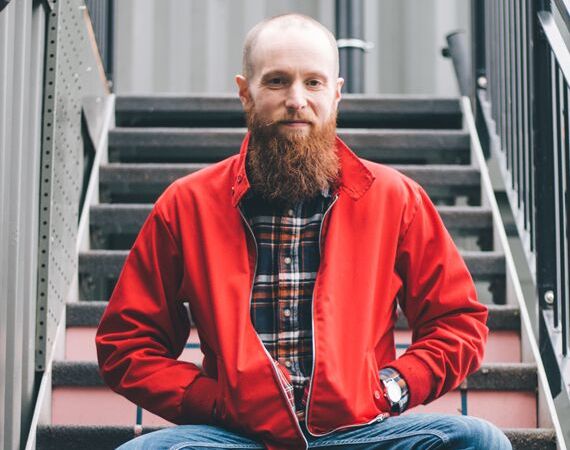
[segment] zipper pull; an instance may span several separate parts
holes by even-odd
[[[389,417],[390,417],[390,413],[386,412],[382,412],[376,419],[375,422],[382,422]]]

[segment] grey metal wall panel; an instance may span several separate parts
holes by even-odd
[[[315,18],[334,31],[334,0],[120,0],[117,4],[115,55],[115,85],[117,93],[162,93],[235,92],[234,75],[241,71],[241,49],[246,32],[261,19],[285,12],[300,12]],[[445,46],[445,34],[458,29],[469,31],[469,0],[365,0],[365,34],[367,40],[375,44],[374,48],[366,54],[365,91],[370,94],[393,93],[456,95],[458,91],[450,61],[441,56],[441,48]]]
[[[7,224],[9,202],[11,158],[9,150],[11,146],[10,138],[11,124],[9,117],[9,112],[11,104],[12,71],[8,68],[13,65],[13,52],[10,47],[13,39],[15,17],[13,5],[8,5],[0,15],[0,254],[4,255],[8,254],[8,244],[11,236]],[[11,424],[7,423],[11,414],[6,409],[5,401],[7,386],[7,382],[12,375],[8,370],[7,354],[9,342],[14,338],[8,334],[8,323],[11,319],[8,315],[8,293],[9,281],[6,264],[10,262],[2,258],[0,262],[0,392],[0,424],[2,435],[0,442],[4,446],[6,440],[4,436]]]
[[[425,1],[411,0],[366,0],[366,38],[376,45],[367,57],[366,76],[366,91],[370,93],[388,93],[457,95],[458,91],[451,62],[441,55],[441,49],[446,45],[445,36],[449,32],[462,29],[469,33],[469,0],[429,0]]]
[[[234,76],[241,71],[241,48],[246,32],[262,18],[291,11],[297,11],[317,18],[330,28],[334,27],[333,0],[304,1],[300,0],[208,0],[122,0],[116,3],[115,88],[118,93],[140,93],[159,92],[166,93],[235,92]]]
[[[42,0],[33,0],[32,5],[29,76],[28,89],[29,97],[27,102],[28,110],[25,120],[26,149],[27,153],[25,166],[27,171],[26,179],[23,185],[22,205],[26,207],[26,216],[22,228],[22,236],[26,236],[27,244],[22,256],[26,282],[23,289],[24,309],[22,328],[23,341],[22,348],[22,382],[21,405],[22,438],[27,435],[27,427],[31,420],[33,413],[35,389],[35,342],[38,253],[40,163],[41,149],[41,121],[44,66],[46,21],[46,13],[45,6]]]
[[[8,245],[8,258],[12,263],[6,268],[10,282],[8,290],[8,308],[7,315],[9,319],[7,333],[14,338],[8,345],[6,371],[14,375],[6,380],[7,386],[5,397],[6,410],[10,412],[10,426],[5,427],[5,449],[19,441],[21,423],[22,361],[21,357],[23,341],[21,329],[23,321],[23,287],[24,283],[23,262],[23,254],[24,246],[22,240],[17,238],[22,231],[26,211],[21,207],[23,186],[20,181],[26,174],[24,169],[25,159],[23,152],[26,147],[24,132],[24,125],[27,114],[26,89],[28,84],[29,72],[27,65],[29,65],[29,31],[31,11],[31,1],[23,0],[14,4],[15,21],[13,66],[11,122],[12,120],[11,150],[18,149],[18,153],[11,156],[9,190],[8,226],[11,238]]]
[[[41,94],[39,87],[43,74],[44,20],[42,1],[22,0],[12,3],[0,13],[0,253],[2,257],[0,261],[0,449],[19,449],[21,438],[26,436],[32,406],[35,374],[34,356],[34,339],[37,269],[37,230],[39,151],[38,121],[40,116]]]
[[[19,20],[16,4],[11,4],[3,11],[7,16],[4,24],[8,39],[12,45],[7,47],[4,84],[4,88],[11,92],[4,92],[4,105],[10,109],[5,110],[7,114],[3,128],[0,132],[3,136],[4,144],[7,154],[3,162],[3,177],[4,216],[2,222],[5,238],[2,254],[7,256],[6,260],[7,264],[2,268],[6,278],[3,300],[6,304],[5,309],[6,322],[5,327],[6,339],[5,356],[3,360],[5,373],[5,387],[2,400],[4,413],[3,434],[3,447],[14,448],[14,443],[19,431],[15,413],[19,413],[19,405],[14,405],[14,389],[18,390],[19,367],[18,362],[14,360],[14,346],[17,346],[20,335],[15,333],[14,321],[18,319],[19,313],[16,303],[17,296],[21,284],[15,279],[19,274],[16,268],[18,259],[19,242],[17,238],[18,228],[18,217],[14,213],[14,201],[18,201],[17,197],[19,185],[18,180],[20,159],[14,151],[17,137],[15,134],[18,120],[11,115],[18,99],[17,88],[17,76],[19,71],[14,67],[18,62],[15,46],[21,37],[18,31]]]

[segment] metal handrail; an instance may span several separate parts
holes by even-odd
[[[459,87],[460,94],[464,96],[470,96],[472,91],[472,77],[471,60],[470,55],[467,51],[468,46],[467,37],[465,31],[456,31],[446,35],[447,47],[443,49],[442,53],[444,57],[451,57]]]
[[[472,54],[474,58],[472,74],[477,83],[473,106],[477,120],[477,129],[484,145],[498,161],[505,184],[505,188],[536,289],[537,316],[539,345],[553,395],[563,392],[570,398],[570,244],[570,49],[562,36],[570,33],[570,0],[475,0],[473,4],[474,34]],[[556,22],[553,9],[562,20]],[[559,27],[567,28],[562,33]]]
[[[551,13],[544,11],[538,13],[538,18],[547,40],[558,64],[566,79],[570,81],[570,51],[566,45],[562,36],[557,26]]]
[[[465,125],[471,137],[473,164],[479,168],[481,175],[482,193],[485,203],[492,211],[495,245],[504,252],[506,265],[506,274],[512,297],[512,303],[519,307],[521,324],[521,345],[527,349],[525,357],[523,354],[523,360],[536,362],[538,384],[537,389],[538,395],[542,397],[544,408],[538,416],[538,427],[552,426],[556,433],[558,449],[563,450],[567,448],[566,441],[560,421],[557,415],[553,397],[549,385],[544,365],[541,360],[541,355],[535,337],[528,309],[526,307],[521,284],[497,201],[494,195],[493,186],[486,163],[485,156],[482,149],[471,110],[469,100],[465,95],[462,99],[462,108],[465,119]],[[551,421],[551,425],[546,424]]]
[[[570,30],[570,0],[554,0],[555,5],[561,16],[565,24],[566,28]]]

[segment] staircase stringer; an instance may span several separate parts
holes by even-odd
[[[469,132],[471,144],[472,159],[471,163],[479,169],[481,176],[481,196],[482,204],[489,207],[492,211],[493,223],[493,240],[495,249],[503,252],[505,256],[506,272],[506,303],[517,305],[520,311],[521,327],[521,341],[523,362],[531,362],[536,364],[538,384],[537,388],[538,404],[537,416],[538,420],[537,427],[546,428],[553,427],[556,433],[558,450],[567,450],[562,429],[556,410],[544,367],[523,294],[522,289],[498,205],[495,196],[487,166],[476,128],[469,97],[462,96],[461,103],[464,120],[464,126]]]
[[[99,97],[98,101],[105,103],[100,110],[100,120],[97,135],[93,144],[95,151],[95,155],[82,209],[80,212],[76,244],[76,253],[90,248],[89,229],[89,213],[91,205],[99,203],[99,167],[108,161],[108,140],[109,130],[114,127],[115,115],[115,93],[104,97]],[[64,360],[66,320],[64,308],[58,323],[49,359],[46,362],[40,383],[29,432],[26,443],[25,450],[34,450],[36,446],[36,433],[38,425],[47,425],[51,424],[52,386],[52,374],[53,362],[58,359]],[[75,271],[66,298],[66,303],[77,301],[79,297],[79,284],[77,271]]]
[[[80,218],[78,228],[76,247],[76,253],[91,249],[89,224],[91,206],[99,204],[99,169],[102,164],[107,164],[109,160],[108,153],[108,148],[109,130],[115,127],[115,94],[111,94],[106,99],[102,114],[102,122],[95,145],[96,151],[82,209],[80,212]],[[73,291],[73,295],[67,301],[77,301],[79,297],[78,281],[76,273],[75,280],[77,289]]]

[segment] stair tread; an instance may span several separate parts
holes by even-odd
[[[207,128],[165,127],[141,128],[115,127],[109,131],[109,147],[167,147],[180,147],[181,150],[190,151],[194,148],[201,148],[205,147],[220,148],[230,146],[236,154],[247,131],[247,128],[229,128],[225,127]],[[392,149],[412,148],[417,149],[430,149],[436,146],[440,149],[469,149],[470,142],[468,132],[460,130],[416,129],[338,128],[338,134],[351,148],[363,145],[367,145],[373,148]]]
[[[132,128],[118,127],[109,131],[109,159],[127,161],[193,161],[212,162],[237,154],[247,128],[184,128],[178,127]],[[468,164],[470,160],[470,139],[468,133],[463,130],[411,129],[344,128],[337,131],[339,135],[359,156],[376,161],[393,162],[450,162],[456,164]]]
[[[116,203],[143,203],[153,202],[172,182],[208,166],[204,163],[156,163],[130,162],[128,163],[110,163],[101,166],[99,172],[100,189],[102,201]],[[460,197],[466,197],[468,202],[473,205],[479,203],[480,187],[480,172],[475,166],[446,164],[414,165],[395,164],[390,166],[422,185],[436,203],[452,204]]]
[[[111,163],[100,166],[100,183],[118,182],[149,182],[158,183],[171,182],[190,173],[195,172],[208,166],[206,163]],[[431,165],[389,165],[393,168],[422,184],[441,186],[449,185],[476,186],[480,185],[480,173],[478,169],[472,166],[450,165]]]
[[[79,274],[90,274],[98,276],[117,276],[123,265],[128,254],[128,250],[117,250],[102,249],[80,252],[79,257]],[[476,277],[495,276],[505,274],[505,258],[503,252],[493,251],[470,251],[462,250],[461,254],[472,276]]]
[[[141,204],[100,204],[92,206],[90,212],[90,223],[91,227],[99,228],[112,232],[136,232],[140,227],[150,212],[153,206],[151,202]],[[476,229],[481,229],[490,228],[492,224],[492,214],[491,209],[486,207],[466,206],[437,206],[437,209],[445,224],[449,228]]]
[[[108,301],[79,301],[66,304],[66,327],[93,327],[97,326],[107,305]],[[510,305],[487,305],[489,309],[489,315],[487,324],[490,329],[494,331],[516,331],[520,330],[520,312],[518,306]],[[403,330],[408,329],[407,321],[404,315],[400,313],[396,325],[396,329]]]
[[[129,138],[126,144],[133,144],[131,137],[139,139],[141,144],[149,146],[159,144],[160,142],[149,141],[148,137],[169,135],[175,138],[191,137],[218,138],[224,143],[223,137],[240,137],[240,143],[247,131],[247,127],[227,127],[223,126],[215,127],[127,127],[117,126],[109,130],[110,138],[112,135],[113,144],[121,143],[125,138]],[[459,142],[463,144],[465,139],[469,139],[469,134],[466,130],[443,129],[408,129],[364,128],[338,128],[338,134],[341,138],[353,136],[367,137],[371,140],[378,138],[406,138],[406,142],[416,142],[419,138],[432,137],[446,137],[450,139],[449,146],[454,142]],[[423,142],[422,147],[427,146]]]
[[[115,102],[116,114],[120,116],[131,114],[156,114],[172,112],[219,113],[228,112],[243,115],[243,108],[239,99],[235,94],[183,95],[161,95],[118,95]],[[377,95],[349,94],[345,93],[339,107],[339,114],[363,113],[368,115],[393,114],[421,114],[430,115],[461,114],[460,101],[455,97],[449,97],[401,95]]]
[[[536,389],[537,377],[536,365],[531,363],[490,363],[482,365],[480,369],[468,377],[466,383],[469,390],[533,391]],[[105,386],[100,377],[97,362],[93,361],[55,361],[52,370],[52,380],[53,386],[61,387],[66,386]]]
[[[39,425],[37,432],[37,450],[75,450],[79,448],[86,450],[100,450],[113,449],[130,439],[135,438],[133,426],[108,426],[54,425]],[[556,437],[554,429],[544,428],[530,428],[512,429],[502,429],[511,441],[514,450],[556,450]],[[148,433],[165,427],[143,427],[142,433]]]

